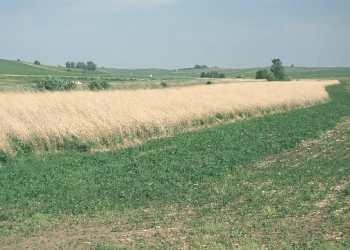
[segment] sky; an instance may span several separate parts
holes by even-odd
[[[45,64],[62,65],[67,61],[83,61],[92,60],[100,66],[123,68],[175,68],[191,66],[197,64],[235,68],[268,66],[273,57],[279,57],[287,65],[292,64],[303,66],[350,66],[350,0],[345,0],[0,0],[0,58],[26,60],[31,61],[38,60]]]

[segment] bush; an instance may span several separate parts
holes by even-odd
[[[91,90],[95,90],[93,91],[100,90],[104,90],[108,89],[112,87],[110,83],[106,81],[95,80],[90,82],[89,81],[88,88]]]
[[[159,84],[163,87],[167,87],[168,86],[166,82],[163,81]]]
[[[9,155],[3,151],[1,149],[0,152],[0,163],[7,163],[9,159]]]
[[[35,60],[34,63],[36,65],[40,65],[41,63],[37,60]]]
[[[273,81],[274,79],[272,72],[271,72],[266,69],[263,69],[256,72],[256,79],[265,79],[269,81]]]
[[[211,85],[212,83],[212,81],[207,81],[206,83],[207,85]]]
[[[221,73],[214,71],[210,72],[202,72],[200,76],[202,78],[225,78],[225,74],[223,73]]]
[[[273,65],[271,66],[270,70],[264,69],[260,70],[256,72],[256,79],[265,79],[269,81],[288,81],[289,79],[285,72],[281,59],[276,58],[272,60]]]
[[[50,78],[41,81],[36,84],[36,88],[40,90],[45,90],[54,91],[59,90],[57,91],[70,90],[75,89],[77,85],[76,84],[75,82],[68,80],[55,78],[53,77],[48,77]]]

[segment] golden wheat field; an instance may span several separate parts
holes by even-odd
[[[273,107],[305,105],[327,99],[328,95],[324,86],[338,83],[337,81],[303,80],[284,82],[261,82],[249,81],[227,83],[231,80],[226,79],[213,85],[206,85],[160,89],[119,90],[95,92],[85,91],[59,92],[4,92],[0,94],[0,149],[9,149],[9,136],[15,136],[25,141],[34,137],[49,141],[50,138],[63,138],[69,136],[74,136],[86,140],[117,134],[126,134],[139,128],[154,127],[165,130],[182,122],[219,113],[253,112]]]

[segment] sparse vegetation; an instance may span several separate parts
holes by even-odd
[[[36,88],[39,90],[58,91],[67,90],[71,90],[76,88],[76,83],[70,80],[67,80],[54,77],[49,77],[49,78],[42,80],[37,83],[36,84]]]
[[[94,80],[88,83],[88,88],[91,90],[95,90],[93,91],[100,90],[106,90],[111,88],[112,87],[110,83],[106,81],[102,80]]]

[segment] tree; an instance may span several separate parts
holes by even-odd
[[[70,62],[66,62],[66,68],[71,68],[71,63]]]
[[[288,80],[287,76],[286,76],[284,68],[282,62],[279,58],[276,58],[272,60],[272,64],[273,64],[271,67],[271,71],[273,75],[275,80],[280,81]]]
[[[74,62],[70,62],[70,68],[75,68],[75,63]]]
[[[37,60],[35,60],[34,63],[36,65],[40,65],[41,63]]]
[[[206,65],[198,65],[198,64],[194,66],[193,69],[206,69],[209,67]]]
[[[83,62],[78,62],[76,66],[76,68],[81,69],[85,69],[86,67],[85,63]]]
[[[97,67],[95,63],[91,61],[88,61],[86,65],[86,69],[91,71],[95,71]]]

